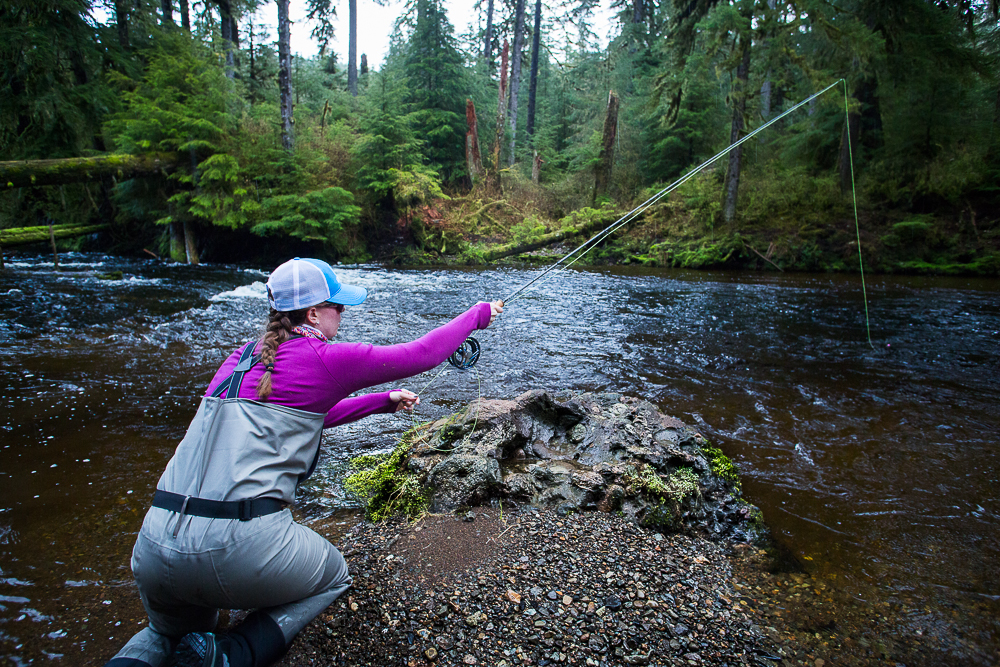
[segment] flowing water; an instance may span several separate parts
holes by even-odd
[[[997,651],[1000,610],[998,455],[1000,451],[1000,282],[965,279],[869,278],[868,292],[873,348],[867,342],[862,292],[858,277],[605,269],[559,273],[511,304],[494,329],[477,334],[485,352],[474,373],[430,371],[406,386],[424,390],[419,419],[455,412],[477,396],[508,398],[533,388],[623,392],[644,397],[703,431],[738,462],[747,496],[760,507],[775,536],[797,563],[809,572],[830,573],[859,600],[895,600],[938,620],[986,653]],[[93,255],[70,255],[55,269],[46,257],[9,258],[0,285],[0,663],[102,664],[143,622],[128,564],[130,549],[160,472],[181,437],[216,366],[236,345],[258,335],[266,308],[261,270],[227,266],[186,267]],[[387,344],[412,339],[480,300],[504,297],[536,273],[521,269],[411,270],[368,266],[340,268],[341,279],[369,288],[369,301],[345,313],[339,339]],[[337,481],[350,455],[388,448],[411,421],[405,415],[381,415],[329,432],[321,469],[299,493],[303,520],[343,523],[338,512],[349,505]]]

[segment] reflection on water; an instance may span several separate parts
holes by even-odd
[[[701,429],[736,459],[744,475],[744,487],[792,555],[809,571],[837,574],[863,596],[876,592],[965,628],[963,617],[998,610],[998,500],[1000,317],[996,281],[878,278],[868,281],[873,347],[868,347],[859,281],[849,277],[604,270],[561,272],[510,306],[493,330],[477,334],[484,351],[476,372],[430,372],[408,384],[425,390],[418,418],[428,419],[459,409],[476,396],[509,397],[533,388],[619,391],[642,396]],[[131,589],[128,555],[157,478],[195,410],[200,396],[221,360],[237,345],[258,335],[266,308],[260,270],[222,266],[187,267],[76,254],[57,271],[43,258],[21,258],[0,279],[0,407],[0,656],[16,664],[83,654],[83,663],[100,665],[144,620]],[[479,300],[508,294],[534,274],[519,270],[402,270],[374,267],[343,267],[340,278],[369,288],[369,301],[346,312],[339,339],[392,343],[418,336]],[[329,432],[321,470],[299,494],[304,518],[318,520],[347,505],[337,479],[349,455],[387,448],[410,423],[409,416],[382,415]],[[995,619],[985,635],[971,636],[985,648],[998,644]],[[122,279],[102,280],[111,271],[122,271]]]

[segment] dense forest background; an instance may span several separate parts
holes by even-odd
[[[441,0],[405,0],[383,66],[374,71],[357,52],[358,1],[309,0],[309,25],[289,25],[287,0],[9,0],[0,6],[0,156],[0,228],[105,224],[98,234],[66,239],[59,243],[129,253],[145,251],[183,261],[266,261],[296,251],[344,261],[475,262],[513,255],[560,241],[607,225],[685,174],[692,177],[607,240],[587,260],[672,266],[857,271],[860,265],[884,272],[1000,274],[1000,2],[993,0],[617,0],[611,38],[598,40],[592,19],[597,0],[477,0],[478,19],[462,34],[450,23]],[[322,48],[316,58],[291,55],[289,30],[310,30]],[[726,147],[839,79],[844,81],[726,154]],[[350,30],[347,63],[325,52],[335,28]],[[279,18],[276,36],[253,22],[262,7]],[[16,166],[8,161],[62,160]]]

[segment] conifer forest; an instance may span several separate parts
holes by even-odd
[[[357,46],[358,25],[365,26],[364,3],[308,0],[309,21],[290,23],[289,0],[5,0],[0,7],[0,246],[9,253],[21,243],[58,241],[61,248],[153,255],[178,261],[271,262],[301,251],[343,262],[388,261],[403,264],[475,264],[507,258],[546,261],[629,213],[684,176],[684,184],[644,207],[584,261],[673,267],[857,272],[987,275],[1000,275],[1000,2],[994,0],[613,0],[611,24],[596,21],[597,0],[476,0],[469,24],[454,25],[442,0],[402,0],[385,59],[375,68]],[[309,31],[320,55],[305,58],[290,51],[291,31]],[[328,48],[334,36],[349,38],[346,63]],[[273,14],[276,31],[254,19],[263,12]],[[737,148],[726,148],[769,123]],[[782,113],[829,88],[782,118]]]

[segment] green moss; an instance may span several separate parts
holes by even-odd
[[[676,530],[680,527],[679,514],[675,509],[672,503],[661,500],[658,504],[650,508],[648,512],[641,519],[641,525],[648,528],[655,528],[672,530]]]
[[[767,528],[763,518],[763,514],[760,509],[741,500],[740,503],[750,508],[748,518],[751,528],[759,535],[765,533]]]
[[[698,493],[698,477],[692,469],[688,468],[680,468],[668,477],[666,484],[666,495],[679,502],[688,496]]]
[[[636,466],[629,466],[620,481],[637,492],[660,501],[671,500],[679,503],[686,497],[698,492],[698,478],[695,472],[689,468],[680,468],[664,479],[653,467],[647,464],[640,464]]]
[[[698,476],[691,468],[679,468],[664,479],[649,464],[630,469],[626,474],[632,476],[628,484],[640,487],[646,495],[653,498],[655,502],[641,519],[641,525],[646,527],[676,530],[680,528],[681,504],[686,497],[699,493]]]
[[[705,455],[708,460],[713,474],[730,483],[731,483],[737,493],[741,493],[741,482],[736,468],[731,459],[728,457],[719,449],[706,444],[701,446],[701,450]]]
[[[353,472],[346,477],[344,483],[346,491],[365,507],[366,517],[373,521],[385,520],[396,514],[401,514],[411,519],[417,518],[426,511],[429,501],[430,492],[421,485],[416,475],[406,470],[405,465],[417,429],[412,429],[404,433],[395,449],[390,453],[358,457],[350,460],[349,467]]]

